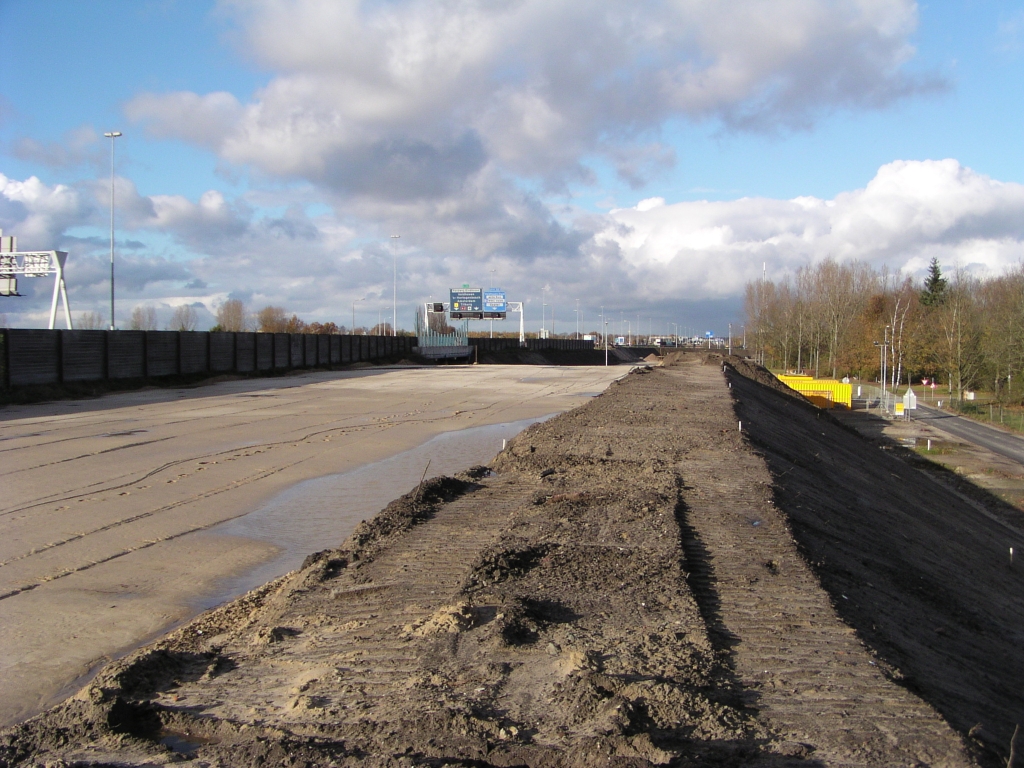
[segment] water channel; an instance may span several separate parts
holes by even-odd
[[[551,418],[555,413],[540,417],[445,432],[412,449],[347,472],[328,475],[301,482],[282,492],[251,513],[216,526],[204,535],[241,537],[270,543],[281,549],[276,557],[243,574],[224,580],[214,592],[201,596],[195,607],[201,610],[223,603],[298,567],[308,554],[340,544],[360,522],[375,515],[392,500],[413,489],[424,475],[428,478],[460,472],[471,466],[489,463],[502,448],[503,441],[513,437],[530,425]]]

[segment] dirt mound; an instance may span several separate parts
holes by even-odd
[[[834,601],[836,610],[878,654],[877,662],[895,682],[921,695],[965,735],[979,722],[991,737],[986,748],[994,766],[1007,757],[1015,723],[1024,722],[1024,667],[1019,658],[1024,635],[1024,568],[1010,562],[1008,547],[1024,545],[1024,514],[977,487],[970,497],[956,490],[964,482],[912,453],[884,444],[880,447],[842,426],[818,409],[774,385],[771,391],[742,376],[730,376],[745,434],[764,456],[772,475],[775,502],[787,514],[803,552]],[[745,370],[730,360],[737,373]],[[765,377],[755,368],[756,381]]]
[[[162,765],[191,758],[208,766],[293,765],[632,766],[973,765],[958,736],[915,690],[958,725],[979,715],[997,743],[1020,706],[991,693],[993,664],[1013,665],[1004,652],[1020,627],[1018,572],[971,565],[991,542],[956,523],[942,545],[941,501],[921,509],[904,493],[900,511],[885,506],[882,474],[915,471],[867,443],[859,446],[872,457],[859,461],[852,434],[818,417],[816,410],[734,374],[729,390],[720,361],[692,359],[671,368],[634,372],[582,407],[530,428],[511,441],[488,472],[438,480],[394,502],[341,546],[309,557],[301,569],[207,615],[103,671],[75,699],[0,735],[0,765]],[[970,588],[937,580],[948,561],[978,577],[979,608],[964,602]],[[917,634],[895,612],[904,599],[917,612],[938,600],[953,600],[951,610],[915,614]],[[915,689],[905,684],[910,664],[894,664],[893,652],[924,659]],[[887,523],[858,524],[872,503],[886,508]],[[871,621],[884,648],[879,657],[861,643]],[[926,633],[937,615],[954,644],[942,645]],[[942,671],[960,667],[979,676],[972,684]],[[844,460],[854,474],[839,474],[831,457]],[[1007,608],[1002,620],[988,610],[1000,599]],[[967,643],[995,655],[987,663]],[[1020,685],[1011,671],[1006,688]],[[872,594],[880,608],[863,605]]]

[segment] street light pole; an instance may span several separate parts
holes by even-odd
[[[546,289],[542,288],[542,320],[541,329],[538,338],[543,338],[546,327],[545,323],[546,321]]]
[[[110,296],[110,330],[115,330],[114,314],[115,310],[115,285],[114,262],[114,222],[115,200],[114,175],[115,163],[115,139],[122,136],[121,131],[105,132],[104,136],[111,139],[111,164],[110,213],[110,270],[111,274],[110,287],[111,291]]]
[[[397,241],[401,236],[395,233],[391,238],[393,254],[393,322],[392,335],[397,337]]]
[[[355,316],[356,318],[356,303],[363,299],[355,299],[352,304],[352,334],[355,335],[356,325]]]
[[[605,350],[605,365],[607,366],[608,362],[607,331],[607,321],[605,318],[604,308],[602,305],[600,314],[601,320],[602,338]]]
[[[602,306],[602,313],[603,333],[605,352],[605,366],[608,367],[608,341],[607,337],[608,333],[608,322],[604,315],[604,310]]]

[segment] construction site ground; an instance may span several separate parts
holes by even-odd
[[[0,765],[364,766],[1006,766],[1015,725],[1024,720],[1024,576],[1007,549],[1024,545],[1021,511],[905,449],[865,437],[779,386],[767,372],[733,358],[676,354],[660,369],[634,372],[585,405],[524,431],[487,467],[423,483],[358,528],[341,546],[311,555],[301,569],[210,612],[108,667],[69,701],[0,734]]]

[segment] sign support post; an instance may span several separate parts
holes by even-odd
[[[64,317],[68,330],[73,329],[64,276],[64,268],[68,254],[62,251],[41,251],[19,252],[13,249],[9,250],[5,249],[0,252],[0,295],[9,296],[18,296],[17,287],[17,277],[22,276],[28,278],[54,276],[54,286],[49,317],[48,328],[52,330],[55,326],[58,298],[62,300]],[[13,246],[15,238],[4,238],[4,242],[9,240]]]

